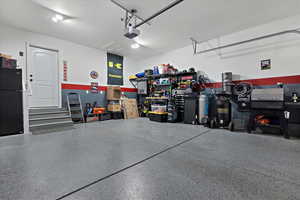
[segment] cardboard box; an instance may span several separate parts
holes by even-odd
[[[12,59],[12,56],[0,53],[0,57],[2,57],[8,59]]]
[[[120,112],[121,110],[121,105],[119,104],[109,104],[108,107],[108,111],[115,112]]]
[[[107,89],[107,100],[120,100],[121,94],[121,90],[120,86],[108,86]]]
[[[14,59],[8,59],[4,57],[0,57],[0,68],[12,69],[16,69],[17,67],[17,61]]]

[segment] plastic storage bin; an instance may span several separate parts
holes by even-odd
[[[150,120],[152,121],[161,122],[167,122],[168,120],[168,113],[151,113],[153,112],[149,113],[149,115],[148,115]]]
[[[157,105],[153,104],[152,106],[151,104],[151,111],[154,112],[166,112],[167,108],[167,106],[165,105]]]

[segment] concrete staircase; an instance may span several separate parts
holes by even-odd
[[[69,129],[73,128],[73,123],[69,113],[66,109],[57,108],[53,107],[49,107],[45,108],[31,108],[29,111],[29,130],[34,134],[38,134],[54,132],[65,130],[69,130]]]

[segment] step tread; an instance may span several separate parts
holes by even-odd
[[[29,110],[33,110],[44,109],[61,109],[59,107],[55,106],[47,106],[49,107],[45,106],[47,107],[30,107]]]
[[[70,120],[71,121],[58,122],[46,123],[42,124],[30,125],[30,128],[33,128],[47,126],[55,125],[68,124],[72,124],[74,123]]]
[[[59,119],[65,119],[70,118],[70,119],[72,118],[68,115],[63,116],[51,117],[37,118],[33,118],[28,120],[31,121],[37,121],[44,120]]]
[[[37,115],[44,115],[59,114],[65,114],[63,113],[68,114],[69,114],[69,111],[65,110],[66,111],[62,110],[64,111],[57,111],[47,112],[43,112],[37,113],[39,112],[33,113],[28,113],[32,116]]]

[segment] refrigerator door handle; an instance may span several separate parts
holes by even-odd
[[[34,95],[32,93],[32,88],[31,83],[27,81],[28,89],[28,95],[30,96]]]
[[[27,81],[22,81],[22,91],[25,92],[29,89],[28,88],[26,82]]]

